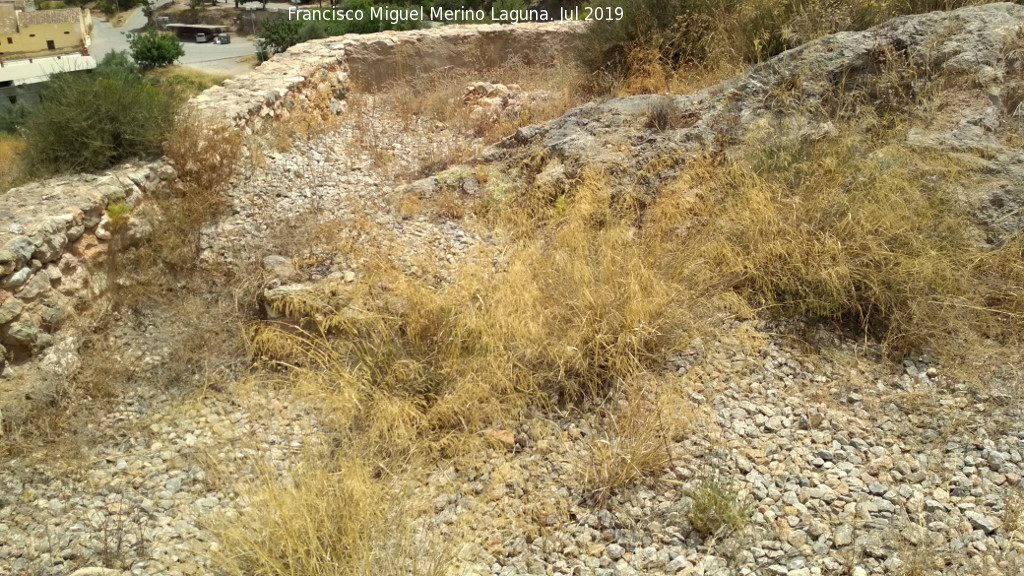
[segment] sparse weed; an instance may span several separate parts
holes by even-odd
[[[177,171],[173,193],[157,199],[158,217],[162,221],[155,239],[157,250],[152,251],[164,265],[185,268],[194,264],[198,255],[198,232],[202,225],[218,215],[226,206],[226,196],[223,192],[238,166],[243,144],[241,133],[233,127],[214,124],[208,119],[200,118],[195,111],[186,110],[179,117],[165,145],[165,153]]]
[[[126,224],[132,210],[130,205],[122,200],[120,201],[112,202],[108,204],[106,212],[110,222],[110,230],[114,232],[118,231]]]
[[[650,105],[648,112],[646,124],[648,128],[661,132],[664,132],[675,127],[679,120],[679,110],[674,100],[670,98],[659,98]]]
[[[698,479],[696,487],[689,490],[687,494],[693,501],[687,516],[693,528],[706,537],[717,539],[745,528],[752,510],[747,498],[736,489],[731,481],[723,478],[715,470]]]
[[[1003,523],[1002,530],[1006,535],[1011,535],[1024,528],[1024,493],[1020,490],[1016,490],[1010,495],[1005,504]]]

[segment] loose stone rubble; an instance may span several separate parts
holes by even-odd
[[[470,107],[470,119],[477,122],[485,120],[492,122],[497,122],[505,118],[518,115],[522,108],[520,101],[523,95],[521,89],[518,85],[508,86],[486,82],[476,82],[466,87],[462,97],[462,104]]]

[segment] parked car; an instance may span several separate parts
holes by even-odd
[[[229,44],[231,41],[230,35],[226,33],[222,33],[214,37],[214,44]]]
[[[198,32],[195,37],[195,41],[198,43],[203,43],[207,42],[207,36],[206,34],[202,32]]]

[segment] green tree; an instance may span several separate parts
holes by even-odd
[[[303,26],[302,22],[296,20],[276,19],[266,19],[260,26],[259,37],[256,44],[258,58],[261,62],[267,60],[274,54],[282,52],[294,45],[304,41],[300,33]]]
[[[155,14],[155,8],[152,0],[144,0],[142,4],[142,14],[146,17],[148,26],[151,26],[155,24],[154,16]]]
[[[95,72],[102,75],[109,75],[126,72],[135,72],[136,66],[126,51],[113,51],[106,54],[96,67]]]
[[[138,65],[145,69],[148,69],[170,65],[184,54],[184,50],[176,37],[172,34],[166,34],[151,30],[145,33],[134,36],[130,42],[132,57]]]

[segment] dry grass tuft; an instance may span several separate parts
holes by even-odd
[[[170,266],[180,270],[195,265],[198,254],[198,232],[203,225],[220,214],[227,205],[224,190],[237,169],[242,150],[243,140],[241,133],[232,127],[213,124],[199,117],[194,111],[186,110],[179,117],[165,145],[165,153],[178,173],[171,193],[157,198],[155,216],[159,221],[150,256],[165,266]]]
[[[613,216],[599,175],[579,188],[563,211],[545,231],[521,239],[506,266],[495,269],[487,257],[461,269],[455,282],[438,287],[430,280],[416,280],[382,264],[370,272],[366,287],[292,299],[279,304],[280,313],[293,320],[287,323],[270,322],[254,325],[251,341],[255,358],[267,366],[289,368],[282,378],[289,384],[316,396],[320,405],[331,406],[332,421],[340,428],[369,434],[372,444],[407,450],[410,442],[453,431],[475,432],[498,423],[516,419],[526,405],[548,406],[601,400],[614,389],[660,363],[675,334],[686,330],[698,308],[676,306],[683,289],[660,275],[646,249],[637,242],[629,225]],[[521,217],[511,204],[494,217],[511,222]]]
[[[671,201],[672,195],[697,198],[703,249],[724,280],[749,296],[756,305],[791,316],[837,320],[883,340],[891,351],[901,353],[927,342],[954,344],[949,339],[974,335],[1016,338],[1024,312],[1024,300],[1016,287],[1022,270],[1014,262],[1020,252],[1018,240],[990,250],[973,236],[969,210],[953,193],[953,184],[966,178],[971,168],[950,155],[874,143],[854,135],[821,141],[802,140],[766,142],[748,161],[707,162],[689,173],[681,187],[658,202]]]
[[[617,411],[610,412],[604,419],[603,433],[599,437],[591,439],[582,463],[583,487],[599,507],[604,508],[615,492],[636,482],[656,480],[671,465],[670,443],[678,442],[690,430],[693,408],[682,401],[679,391],[660,382],[648,392],[642,389],[626,391]]]
[[[1007,535],[1012,535],[1016,532],[1024,528],[1024,493],[1019,489],[1014,491],[1006,501],[1003,520],[1003,524],[1001,530]]]
[[[652,103],[648,111],[646,125],[649,128],[661,132],[676,128],[681,120],[681,115],[675,100],[668,98],[660,98]]]
[[[5,192],[15,185],[22,176],[22,167],[20,157],[21,150],[24,148],[24,139],[16,136],[0,136],[0,193]]]
[[[248,505],[239,518],[222,518],[213,521],[211,527],[223,545],[223,551],[217,555],[216,560],[226,574],[264,576],[288,574],[311,576],[406,576],[439,576],[445,573],[446,561],[443,544],[426,531],[409,522],[408,498],[398,487],[374,478],[369,468],[357,458],[350,457],[335,465],[308,462],[301,465],[284,481],[267,474],[260,485],[248,491]]]

